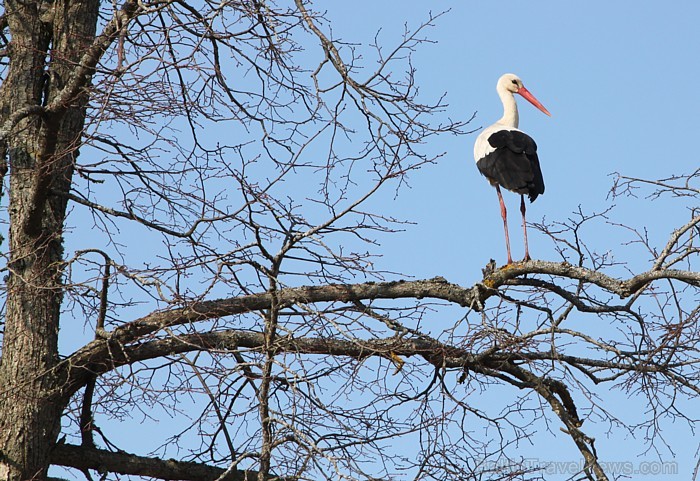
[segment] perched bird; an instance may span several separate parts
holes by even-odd
[[[545,188],[537,154],[537,146],[532,138],[518,129],[519,119],[517,105],[513,94],[519,94],[544,113],[551,116],[547,109],[523,86],[523,82],[518,76],[509,73],[500,77],[497,84],[497,92],[503,104],[504,113],[502,118],[487,128],[477,137],[474,147],[474,157],[479,170],[495,188],[498,196],[504,227],[508,260],[508,264],[513,263],[511,255],[507,219],[507,212],[500,189],[502,187],[513,192],[520,194],[522,221],[525,244],[525,254],[524,261],[530,260],[525,215],[526,211],[524,195],[528,196],[531,202],[544,192]]]

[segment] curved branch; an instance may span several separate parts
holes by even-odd
[[[378,299],[432,298],[441,299],[480,311],[481,302],[492,295],[478,284],[471,288],[466,288],[448,282],[443,278],[437,277],[428,280],[384,282],[380,283],[370,282],[359,284],[334,284],[281,289],[275,293],[280,309],[300,303],[307,304],[326,302],[351,302],[359,300]],[[111,338],[121,344],[129,343],[142,336],[168,327],[251,312],[270,308],[274,297],[267,292],[232,298],[197,302],[186,307],[153,313],[117,328],[112,333]]]
[[[563,263],[539,261],[509,265],[489,273],[484,281],[469,288],[450,283],[440,277],[428,280],[404,281],[377,283],[371,282],[351,285],[335,284],[282,289],[274,293],[275,305],[282,309],[298,304],[310,304],[328,302],[353,303],[357,301],[381,299],[416,299],[431,298],[444,300],[479,312],[488,298],[498,293],[497,288],[508,284],[518,276],[537,273],[571,278],[591,283],[624,297],[634,293],[656,279],[675,279],[695,285],[700,281],[700,273],[675,270],[648,271],[626,280],[620,280],[592,270]],[[101,372],[111,369],[116,361],[113,357],[125,353],[129,344],[155,332],[175,326],[267,309],[272,305],[274,295],[268,292],[232,298],[198,302],[185,307],[153,313],[115,329],[109,337],[109,341],[97,340],[88,344],[67,358],[61,365],[68,387],[65,392],[74,393],[85,381],[85,374],[94,371]],[[203,340],[207,334],[194,334]],[[241,332],[240,336],[258,334]],[[94,364],[106,364],[99,367]],[[351,345],[360,346],[357,342]]]
[[[671,269],[658,270],[656,267],[651,270],[644,272],[627,279],[623,280],[608,276],[599,271],[588,269],[584,267],[575,266],[566,262],[560,263],[536,260],[527,262],[510,264],[494,271],[485,278],[483,284],[490,288],[496,288],[508,284],[508,281],[527,274],[544,274],[584,281],[602,288],[623,298],[629,297],[650,282],[661,279],[674,279],[696,286],[700,285],[700,272]]]
[[[557,360],[585,370],[585,367],[652,373],[667,372],[667,368],[653,363],[642,365],[630,362],[589,359],[555,352],[496,352],[492,350],[476,353],[469,349],[451,345],[423,335],[419,338],[392,337],[367,340],[349,340],[321,337],[294,338],[289,336],[276,338],[274,348],[276,353],[290,353],[311,355],[344,356],[360,360],[372,357],[383,357],[393,361],[398,357],[419,357],[438,369],[467,369],[490,376],[505,372],[512,375],[511,369],[523,369],[512,363],[519,361],[546,361]],[[175,335],[127,346],[120,346],[109,340],[93,342],[63,362],[69,382],[64,393],[73,394],[90,376],[99,375],[125,365],[195,351],[213,351],[236,353],[242,350],[261,350],[265,345],[264,333],[232,329],[223,331]],[[556,380],[548,381],[548,387],[560,396],[572,419],[579,421],[571,397]]]
[[[159,479],[170,480],[174,479],[192,481],[210,481],[218,478],[229,470],[201,463],[179,461],[172,459],[165,460],[158,458],[140,456],[124,452],[113,452],[92,447],[79,446],[67,444],[56,444],[51,453],[51,464],[85,470],[91,469],[101,472],[107,471],[127,475],[145,476]],[[258,471],[230,470],[221,481],[258,481]],[[267,479],[285,480],[290,478],[272,476]]]
[[[574,402],[568,389],[562,382],[538,376],[512,363],[503,363],[503,370],[520,380],[525,385],[539,394],[550,406],[552,410],[560,419],[566,427],[566,433],[571,437],[586,461],[584,472],[592,479],[589,473],[593,472],[599,481],[605,481],[609,479],[600,465],[594,446],[594,439],[587,436],[579,429],[582,423],[577,414]]]

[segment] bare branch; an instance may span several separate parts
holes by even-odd
[[[58,443],[53,449],[51,455],[52,463],[61,466],[70,467],[82,470],[95,470],[99,472],[107,471],[126,475],[143,476],[167,480],[175,479],[193,481],[210,481],[226,473],[226,469],[199,463],[178,461],[171,459],[165,460],[158,458],[140,456],[123,452],[113,452],[97,448]],[[232,470],[221,481],[252,481],[258,479],[258,473],[254,471]],[[274,479],[282,481],[290,478],[271,476],[265,479]]]

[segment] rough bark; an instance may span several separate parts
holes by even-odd
[[[44,3],[7,1],[6,14],[11,35],[9,71],[1,94],[3,125],[9,127],[3,140],[10,169],[10,270],[7,280],[7,306],[0,379],[3,390],[0,400],[0,480],[44,479],[49,463],[49,452],[60,430],[60,415],[66,401],[51,373],[58,361],[58,332],[62,290],[63,227],[66,210],[65,196],[55,195],[69,191],[77,148],[85,118],[86,95],[82,93],[70,97],[53,113],[43,108],[60,95],[76,63],[95,35],[98,1]],[[41,114],[26,116],[13,125],[6,125],[12,114],[24,110]]]

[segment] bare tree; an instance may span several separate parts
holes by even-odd
[[[0,480],[46,479],[51,464],[79,470],[88,479],[126,474],[165,479],[536,479],[542,470],[523,463],[516,446],[543,426],[564,431],[585,461],[581,474],[589,479],[609,479],[584,420],[601,417],[622,430],[595,388],[604,384],[647,399],[651,411],[637,428],[647,430],[650,443],[658,442],[660,418],[695,422],[675,402],[698,395],[696,238],[700,217],[695,206],[697,173],[651,183],[620,176],[614,195],[633,194],[647,186],[650,195],[675,195],[689,201],[691,217],[659,247],[632,231],[649,255],[647,268],[631,270],[588,247],[580,233],[589,224],[611,225],[607,214],[581,211],[565,222],[536,226],[556,244],[561,259],[485,267],[483,280],[471,286],[457,286],[442,278],[411,280],[383,271],[372,255],[377,236],[400,230],[402,221],[382,215],[372,200],[380,191],[400,188],[407,176],[442,155],[431,147],[439,134],[461,134],[466,124],[445,118],[442,98],[428,104],[417,96],[411,53],[429,38],[432,16],[389,47],[376,39],[366,47],[334,38],[328,21],[310,2],[222,1],[31,2],[8,0],[1,19],[3,67],[0,100],[3,177],[9,172],[5,216],[10,235],[4,250],[6,277],[0,384]],[[137,453],[111,440],[110,418],[137,424],[136,411],[148,417],[183,416],[190,421],[184,430],[153,439],[153,453]],[[59,327],[68,323],[88,325],[95,336],[70,354],[58,355]],[[578,320],[615,324],[610,337],[600,337]],[[489,390],[504,393],[502,405],[480,402],[479,393]],[[411,455],[396,445],[411,442]]]

